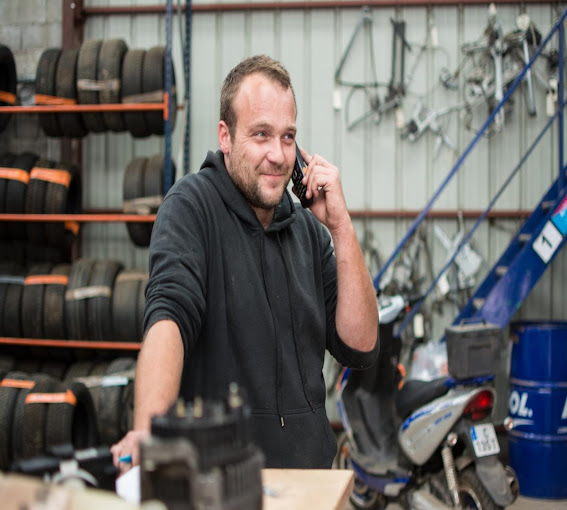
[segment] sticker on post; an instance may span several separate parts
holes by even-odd
[[[492,423],[486,423],[488,424],[477,425],[470,428],[470,433],[474,450],[477,457],[483,457],[500,453],[500,449],[494,427]]]
[[[564,237],[567,233],[567,197],[565,197],[557,208],[554,212],[551,219],[554,225],[561,233]]]
[[[534,242],[532,246],[535,252],[537,253],[544,263],[548,263],[561,244],[563,237],[551,221],[548,221],[539,235]]]

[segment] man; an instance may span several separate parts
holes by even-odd
[[[337,168],[318,155],[301,152],[308,165],[303,183],[308,187],[307,197],[315,199],[307,212],[286,191],[295,160],[296,104],[288,73],[279,63],[264,55],[243,60],[226,77],[221,94],[221,111],[218,132],[220,151],[208,154],[199,173],[185,176],[174,185],[161,205],[153,230],[150,252],[150,277],[146,291],[145,336],[137,367],[134,429],[112,449],[116,465],[121,455],[132,455],[134,464],[138,462],[138,441],[148,434],[152,415],[164,413],[179,396],[191,401],[195,396],[214,397],[225,394],[231,380],[245,389],[252,412],[253,439],[265,454],[267,467],[306,468],[330,468],[337,446],[325,412],[325,388],[322,372],[325,347],[342,363],[356,368],[368,368],[377,356],[378,316],[374,290],[348,213]]]

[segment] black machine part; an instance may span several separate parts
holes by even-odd
[[[262,506],[262,490],[261,469],[264,463],[264,456],[250,440],[250,410],[238,386],[233,383],[229,387],[228,398],[217,400],[203,400],[199,398],[188,404],[180,400],[164,415],[153,417],[151,425],[151,436],[141,444],[140,455],[141,477],[141,501],[156,499],[163,501],[170,510],[189,510],[205,508],[209,510],[260,510]]]

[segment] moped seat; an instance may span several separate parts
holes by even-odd
[[[406,418],[416,409],[447,393],[450,389],[446,382],[451,378],[447,376],[430,381],[412,380],[406,381],[403,387],[396,395],[396,408],[398,415],[402,420]]]

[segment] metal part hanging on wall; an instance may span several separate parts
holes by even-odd
[[[386,103],[396,100],[399,102],[406,92],[405,87],[405,49],[411,51],[411,47],[408,43],[405,37],[405,33],[406,25],[405,21],[398,22],[390,19],[393,26],[392,57],[391,66],[391,78],[388,87],[388,92],[385,99]]]
[[[397,22],[391,19],[393,30],[393,38],[391,76],[388,84],[378,82],[376,64],[374,53],[373,28],[373,19],[369,9],[365,7],[343,54],[335,72],[335,84],[350,87],[345,103],[345,118],[347,129],[351,130],[372,116],[377,125],[382,119],[383,114],[399,106],[402,98],[405,94],[404,72],[405,62],[405,49],[412,50],[405,38],[405,22]],[[349,81],[342,79],[341,74],[359,33],[365,31],[369,49],[371,72],[371,81]],[[350,107],[354,94],[364,94],[365,100],[371,108],[354,119],[350,118]],[[387,93],[383,102],[379,99],[379,87],[387,87]]]
[[[445,130],[439,125],[438,120],[452,113],[463,109],[465,105],[458,105],[434,109],[426,108],[423,104],[420,99],[414,107],[412,116],[402,129],[401,137],[410,141],[414,142],[422,136],[422,134],[429,130],[436,135],[436,141],[434,151],[434,160],[438,155],[442,145],[446,146],[452,150],[456,150],[455,145],[445,132]]]
[[[491,4],[488,11],[488,22],[481,37],[475,41],[463,44],[461,49],[464,57],[457,70],[452,74],[443,68],[440,78],[445,87],[454,89],[459,74],[464,73],[464,101],[467,113],[465,120],[465,126],[468,130],[477,131],[472,125],[473,110],[482,105],[487,105],[489,114],[500,101],[517,76],[525,67],[541,40],[541,34],[534,25],[527,14],[522,14],[516,18],[516,27],[511,32],[504,34],[501,22],[498,18],[495,5]],[[548,78],[542,77],[537,68],[533,67],[527,71],[523,80],[526,98],[527,113],[531,116],[536,116],[535,78],[542,83],[548,94],[553,88],[552,76]],[[494,122],[486,134],[490,135],[502,131],[507,116],[513,111],[508,104],[508,113],[501,109],[495,117]],[[549,63],[553,60],[554,51],[548,55],[544,54]]]

